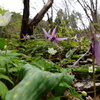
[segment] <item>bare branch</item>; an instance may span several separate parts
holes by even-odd
[[[93,23],[93,22],[89,15],[88,14],[87,9],[86,11],[86,7],[84,7],[80,1],[81,0],[77,0],[85,12],[90,21]]]
[[[48,0],[48,1],[43,7],[40,11],[34,18],[30,23],[29,26],[35,26],[33,27],[37,26],[37,24],[41,21],[44,16],[44,15],[52,5],[54,0]]]
[[[100,31],[99,27],[93,23],[98,23],[98,18],[97,18],[97,0],[95,1],[95,3],[93,2],[93,0],[90,0],[90,7],[89,4],[87,4],[85,0],[82,0],[83,4],[80,2],[80,0],[77,0],[85,12],[89,20],[90,20],[90,21],[94,27],[97,31]],[[90,11],[91,14],[91,16],[88,14],[88,11]],[[88,6],[89,10],[87,9]],[[87,5],[85,6],[85,5]],[[92,18],[91,18],[92,17]]]
[[[98,4],[97,0],[96,1],[96,9],[95,9],[97,12],[97,8]]]

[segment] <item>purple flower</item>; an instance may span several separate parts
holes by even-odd
[[[57,38],[57,35],[55,34],[56,32],[56,26],[53,30],[51,36],[50,33],[51,30],[50,30],[47,32],[44,28],[43,31],[45,35],[45,37],[47,37],[51,42],[55,42],[54,43],[57,47],[59,47],[57,43],[56,42],[57,41],[61,41],[69,38]]]
[[[30,40],[30,38],[28,34],[24,35],[25,34],[22,34],[24,39]]]
[[[93,33],[92,37],[93,36],[90,46],[90,47],[86,52],[86,53],[81,56],[72,66],[74,66],[80,61],[78,60],[82,59],[90,50],[91,52],[94,56],[96,60],[99,67],[100,67],[100,43],[97,38],[96,36],[97,35]]]
[[[97,63],[99,66],[100,68],[100,43],[97,38],[96,36],[97,35],[93,33],[93,37],[91,43],[91,51],[95,58],[97,62]]]
[[[75,36],[70,39],[74,39],[73,40],[78,42],[77,33]]]
[[[96,34],[97,37],[100,38],[100,34]]]

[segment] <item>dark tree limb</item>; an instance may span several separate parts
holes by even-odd
[[[28,26],[28,30],[30,35],[34,34],[33,33],[33,30],[38,24],[42,19],[43,18],[45,14],[52,5],[54,0],[47,0],[49,1],[45,4],[44,5],[42,9],[41,9],[39,13],[37,13],[37,14],[34,18],[30,23]]]
[[[23,13],[22,24],[20,38],[23,38],[23,35],[29,34],[27,35],[33,35],[33,30],[38,24],[42,19],[43,18],[45,14],[52,5],[54,0],[47,0],[49,1],[45,4],[44,5],[42,9],[41,9],[39,13],[37,13],[35,17],[34,17],[30,23],[29,22],[29,0],[23,0],[24,6]]]
[[[43,7],[40,11],[34,18],[30,23],[29,26],[35,26],[33,27],[37,26],[37,24],[41,21],[45,14],[52,5],[54,0],[48,0],[48,1]]]
[[[28,22],[29,22],[29,0],[23,0],[23,3],[24,3],[24,9],[23,9],[23,18],[22,18],[21,34],[20,34],[20,38],[23,38],[23,35],[25,35],[28,34]],[[22,34],[24,34],[22,35]]]

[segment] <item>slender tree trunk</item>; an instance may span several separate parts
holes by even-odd
[[[54,0],[47,0],[49,1],[45,4],[44,5],[42,9],[41,9],[39,13],[37,13],[35,17],[34,17],[30,23],[29,22],[29,0],[23,0],[24,4],[23,16],[22,23],[21,31],[20,38],[23,38],[23,35],[29,34],[27,35],[33,35],[34,28],[35,28],[42,19],[43,18],[45,14],[52,5]],[[29,24],[28,25],[28,23],[29,23]]]
[[[30,34],[28,33],[28,29],[29,15],[29,0],[23,0],[24,5],[23,14],[22,22],[21,31],[20,38],[23,38],[23,35]]]

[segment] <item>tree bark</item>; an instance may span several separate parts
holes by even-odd
[[[29,0],[23,0],[24,5],[23,14],[22,22],[21,31],[20,38],[23,38],[23,34],[24,35],[28,34],[28,29],[29,15]]]
[[[29,35],[32,35],[33,33],[34,28],[35,28],[42,19],[43,18],[45,14],[52,5],[54,0],[47,0],[49,1],[45,4],[44,5],[42,9],[41,9],[39,13],[37,13],[37,14],[33,19],[28,26],[28,29],[29,33],[28,31]]]
[[[42,9],[41,9],[39,13],[37,13],[35,17],[34,17],[30,23],[29,22],[29,0],[23,0],[24,4],[23,14],[22,23],[21,31],[20,38],[23,38],[23,35],[29,34],[27,35],[33,35],[33,31],[34,29],[42,19],[43,18],[45,14],[52,5],[54,0],[47,0],[49,1],[45,4],[44,5]],[[28,25],[28,23],[29,23],[29,24]]]

